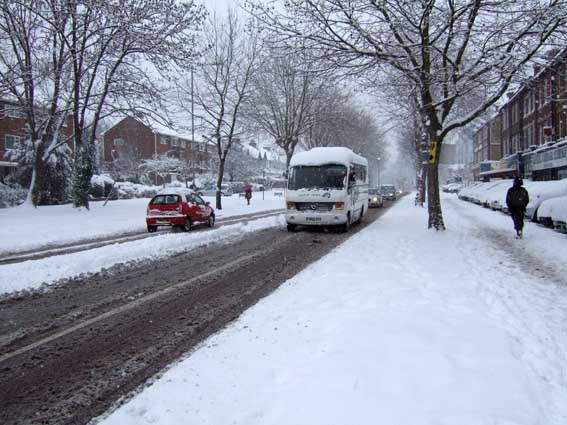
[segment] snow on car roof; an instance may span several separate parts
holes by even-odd
[[[305,165],[312,166],[330,164],[342,164],[347,166],[353,162],[361,163],[367,166],[367,159],[356,154],[349,149],[344,147],[318,147],[304,152],[296,153],[291,159],[290,166]]]
[[[159,191],[158,191],[157,195],[173,195],[173,194],[181,196],[186,196],[184,195],[195,193],[190,189],[178,188],[174,188],[171,187],[167,188],[163,188]]]

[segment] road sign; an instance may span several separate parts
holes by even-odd
[[[431,143],[429,159],[429,164],[434,164],[436,160],[437,154],[437,143],[436,141],[432,141]]]

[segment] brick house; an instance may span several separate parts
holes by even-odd
[[[498,155],[498,147],[495,139],[499,134],[500,146],[500,155],[503,161],[519,153],[531,152],[547,143],[551,144],[567,137],[567,47],[560,52],[556,51],[549,54],[549,63],[544,67],[534,66],[534,75],[517,90],[509,96],[506,102],[500,109],[495,117],[489,121],[475,134],[474,141],[475,160],[477,165],[486,160],[499,159],[486,154],[486,132],[490,133],[491,154]],[[500,132],[494,123],[500,120]]]
[[[26,126],[27,126],[26,116],[17,103],[6,99],[0,99],[0,181],[3,181],[5,177],[11,174],[15,174],[18,167],[18,163],[9,160],[6,155],[8,150],[14,147],[16,143],[20,142],[26,138],[27,134]],[[72,149],[73,120],[70,114],[64,124],[62,130],[63,135],[69,138],[69,145]]]
[[[108,165],[121,158],[129,157],[137,162],[147,159],[158,158],[165,155],[187,161],[189,169],[189,174],[200,175],[211,171],[212,145],[205,141],[196,139],[192,141],[191,136],[156,124],[147,124],[134,117],[126,117],[104,132],[103,139],[102,159]]]

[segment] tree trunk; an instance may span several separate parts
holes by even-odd
[[[45,143],[42,141],[38,141],[39,145],[36,150],[35,154],[33,171],[27,201],[31,203],[36,207],[40,204],[43,192],[46,186],[47,172],[47,165],[44,159],[45,147]]]
[[[222,210],[222,205],[221,198],[222,200],[221,192],[220,188],[223,180],[226,157],[221,157],[219,161],[219,167],[218,171],[219,171],[217,182],[216,193],[216,209],[221,210]]]
[[[291,151],[286,151],[286,162],[285,175],[288,180],[289,178],[289,174],[288,176],[290,166],[290,162],[292,155],[293,157],[293,152]]]
[[[428,207],[429,219],[428,228],[434,228],[437,230],[445,230],[445,227],[441,208],[439,187],[438,162],[439,155],[436,155],[435,163],[429,164],[428,171],[427,188],[428,186]]]
[[[93,147],[89,144],[86,145],[82,144],[77,146],[75,154],[73,185],[72,193],[73,203],[75,207],[84,207],[89,210],[89,201],[90,181],[93,174]]]
[[[418,205],[422,207],[426,199],[426,180],[427,166],[420,161],[418,169],[416,173],[417,181],[416,187],[417,191],[416,196],[415,203],[416,207]]]

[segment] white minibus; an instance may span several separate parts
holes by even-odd
[[[291,159],[288,180],[288,189],[286,193],[286,200],[287,210],[285,215],[288,231],[294,231],[298,225],[339,226],[343,231],[347,231],[352,223],[360,220],[368,210],[368,175],[367,171],[368,163],[365,158],[344,147],[320,147],[295,154]]]

